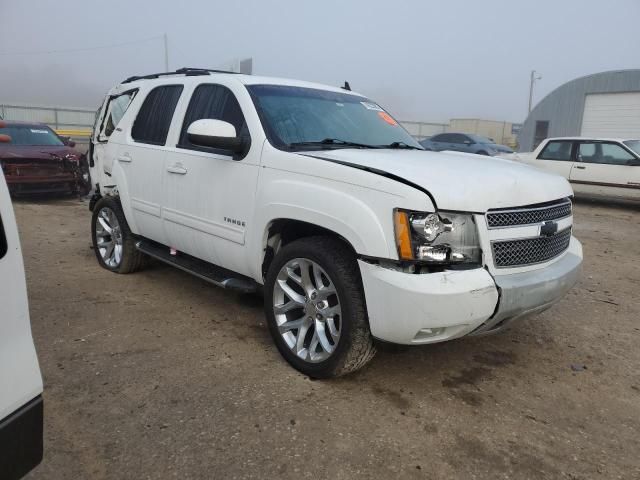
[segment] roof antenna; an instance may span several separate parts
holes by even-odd
[[[350,85],[348,81],[345,81],[344,86],[340,87],[343,89],[349,91],[351,91],[351,89]]]

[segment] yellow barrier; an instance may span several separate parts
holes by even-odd
[[[81,129],[55,129],[56,133],[62,136],[73,137],[90,137],[91,135],[91,130]]]

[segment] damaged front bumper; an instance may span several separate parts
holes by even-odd
[[[423,274],[410,274],[358,260],[363,282],[371,332],[377,339],[400,344],[421,344],[445,341],[471,334],[491,333],[500,330],[512,321],[544,310],[560,299],[577,282],[582,262],[582,247],[573,237],[568,251],[556,261],[546,267],[523,273],[497,275],[493,276],[484,268]]]
[[[88,169],[84,168],[80,162],[63,160],[57,161],[2,161],[2,168],[11,195],[39,193],[84,193],[88,191],[89,181]]]

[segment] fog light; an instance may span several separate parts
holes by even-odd
[[[414,340],[420,340],[438,336],[445,332],[446,328],[442,327],[437,328],[426,328],[420,329],[416,335],[415,334]]]
[[[434,262],[446,262],[450,251],[449,247],[442,245],[437,246],[419,246],[417,250],[418,256],[419,259]]]

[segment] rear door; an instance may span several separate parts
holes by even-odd
[[[132,122],[125,122],[132,127],[126,131],[116,132],[118,148],[114,173],[117,169],[119,191],[128,222],[133,232],[166,245],[167,241],[162,223],[161,212],[166,151],[165,145],[175,109],[183,90],[183,85],[160,85],[151,89],[144,99],[138,98],[139,110],[130,112],[136,115]]]
[[[0,389],[0,478],[7,480],[19,479],[42,460],[43,410],[41,395],[43,388],[39,367],[31,332],[25,277],[21,249],[14,215],[4,176],[0,172]]]
[[[579,141],[575,155],[577,160],[573,165],[570,176],[570,180],[576,192],[589,194],[627,198],[640,198],[640,162],[636,155],[618,143],[602,141]]]
[[[103,187],[113,183],[110,178],[113,163],[117,154],[117,146],[113,143],[108,143],[111,137],[138,91],[137,89],[132,89],[122,93],[108,97],[97,114],[91,138],[89,156],[90,161],[91,177],[94,182],[99,182]]]
[[[573,158],[574,141],[570,140],[550,140],[543,148],[534,159],[528,161],[529,164],[538,168],[558,174],[568,179],[570,178],[573,162]]]

